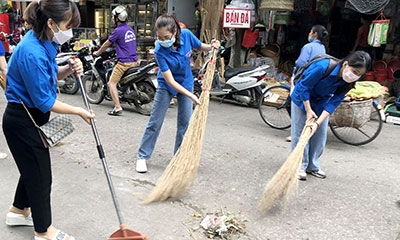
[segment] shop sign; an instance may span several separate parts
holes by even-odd
[[[250,26],[252,14],[251,10],[247,9],[229,8],[225,8],[223,14],[223,27],[226,28],[250,28]]]

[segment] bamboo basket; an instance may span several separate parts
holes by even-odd
[[[334,126],[341,127],[347,127],[358,128],[362,127],[365,123],[369,121],[371,115],[372,107],[372,98],[367,100],[359,101],[355,100],[351,101],[344,101],[336,108],[335,112],[331,115],[329,119],[329,123]]]

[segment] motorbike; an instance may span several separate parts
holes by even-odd
[[[61,66],[68,64],[68,60],[72,57],[76,57],[80,59],[82,63],[84,72],[89,70],[91,67],[90,62],[93,58],[89,50],[90,49],[86,47],[81,49],[77,52],[65,52],[67,53],[62,52],[58,54],[57,53],[56,60],[58,65]],[[79,85],[78,80],[75,73],[74,75],[74,73],[69,75],[64,79],[58,80],[57,83],[61,93],[72,94],[76,94],[79,89]]]
[[[150,114],[156,89],[154,82],[156,79],[156,75],[158,68],[157,64],[155,62],[151,62],[144,65],[128,69],[123,75],[117,86],[120,101],[127,103],[130,105],[134,105],[139,113],[146,115]],[[87,95],[89,103],[100,104],[105,99],[109,101],[113,101],[109,92],[107,84],[111,75],[114,66],[116,62],[115,55],[115,50],[109,48],[98,57],[91,61],[91,69],[85,72],[82,81],[83,87]]]
[[[258,103],[261,95],[262,95],[266,85],[263,80],[265,79],[267,75],[266,70],[271,67],[267,65],[260,66],[248,66],[228,69],[224,72],[225,84],[221,80],[221,75],[216,69],[212,84],[212,88],[210,92],[210,96],[213,97],[221,98],[221,102],[226,100],[252,107],[258,107]],[[202,89],[202,84],[206,67],[208,63],[207,61],[197,73],[194,73],[194,94],[200,96]]]

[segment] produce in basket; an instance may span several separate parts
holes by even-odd
[[[381,97],[380,96],[384,93],[384,87],[380,84],[378,82],[370,81],[360,81],[355,83],[355,88],[352,89],[345,95],[353,100],[362,100]]]

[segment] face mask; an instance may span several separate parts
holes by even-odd
[[[57,33],[52,30],[54,29],[50,28],[54,34],[53,39],[53,41],[60,45],[64,44],[66,42],[73,37],[73,34],[72,29],[69,29],[65,31],[63,31],[59,28],[57,24],[56,25],[59,31]]]
[[[172,37],[170,40],[160,41],[159,42],[162,47],[168,48],[172,46],[175,41],[175,37]]]
[[[309,35],[308,40],[310,43],[314,40],[312,36],[310,36]]]
[[[345,67],[347,68],[343,70],[342,77],[345,82],[350,83],[354,82],[360,78],[360,77],[353,73],[349,68],[350,67]]]

